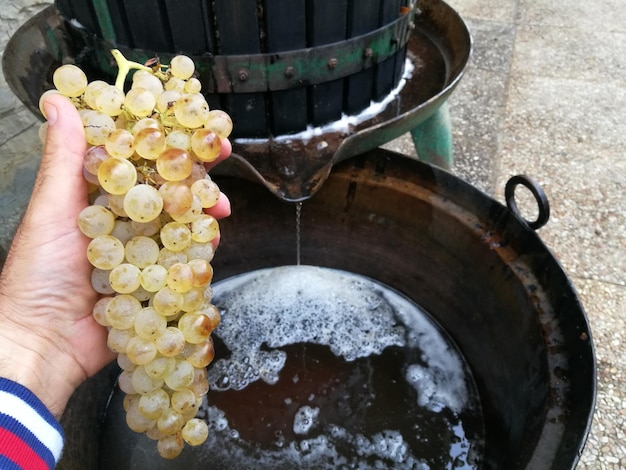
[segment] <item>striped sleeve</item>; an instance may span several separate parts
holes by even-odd
[[[17,383],[0,377],[0,470],[48,470],[53,469],[60,458],[63,446],[63,432],[59,423],[38,398],[27,388]]]

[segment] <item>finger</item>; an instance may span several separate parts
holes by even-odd
[[[228,139],[224,138],[225,139],[221,139],[221,149],[220,154],[217,159],[212,162],[206,163],[205,167],[208,171],[222,161],[226,159],[231,155],[232,151],[232,144]]]
[[[220,193],[219,199],[215,205],[205,210],[206,213],[218,219],[227,218],[231,213],[231,207],[230,202],[228,198],[224,193]]]
[[[67,211],[68,205],[72,207],[76,205],[76,199],[81,197],[86,201],[87,193],[86,189],[87,185],[83,175],[83,158],[86,147],[84,132],[81,119],[74,105],[66,98],[58,94],[52,94],[44,98],[43,106],[48,120],[48,126],[41,163],[33,192],[33,199],[47,201],[59,201],[60,204],[48,205],[47,210],[60,212]]]

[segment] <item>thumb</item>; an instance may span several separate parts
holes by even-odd
[[[86,148],[86,144],[82,121],[78,112],[72,103],[66,98],[59,94],[49,94],[44,99],[42,104],[48,121],[48,125],[42,158],[33,191],[32,198],[46,204],[46,211],[68,211],[68,205],[74,204],[78,201],[86,201],[87,195],[87,185],[83,175],[83,159]]]

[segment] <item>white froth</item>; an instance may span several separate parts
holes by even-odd
[[[216,390],[241,389],[256,380],[261,379],[271,384],[278,380],[278,375],[286,360],[285,354],[274,348],[297,343],[313,343],[329,346],[332,352],[348,361],[380,353],[389,346],[405,346],[406,328],[397,324],[393,305],[387,301],[379,286],[366,279],[337,271],[308,266],[289,266],[250,273],[215,285],[214,303],[223,309],[224,313],[217,333],[232,353],[230,358],[217,360],[208,372],[211,384]]]
[[[353,115],[342,114],[341,118],[335,121],[326,124],[322,126],[315,126],[309,125],[306,130],[298,133],[282,135],[274,137],[273,140],[287,143],[295,141],[309,142],[312,138],[324,135],[328,133],[337,133],[349,134],[354,127],[380,114],[400,93],[412,75],[415,67],[413,63],[410,59],[406,59],[403,74],[395,88],[380,101],[371,101],[369,106],[358,113]],[[255,144],[267,142],[268,138],[238,138],[234,141],[239,144]],[[322,143],[318,145],[325,145]]]
[[[468,394],[462,359],[452,348],[429,318],[405,297],[369,279],[340,271],[310,266],[287,266],[253,272],[216,284],[214,302],[225,311],[217,333],[232,353],[230,358],[217,360],[209,371],[211,386],[217,390],[240,389],[259,379],[271,384],[276,383],[286,360],[286,354],[277,348],[290,344],[308,342],[329,346],[332,352],[348,361],[380,353],[389,346],[409,346],[424,351],[421,358],[425,365],[413,364],[407,368],[405,379],[417,391],[419,405],[436,412],[448,407],[458,415],[467,404]]]
[[[294,434],[298,435],[302,435],[307,434],[316,423],[319,413],[319,408],[315,408],[308,406],[303,406],[299,408],[295,415],[293,425],[293,430]]]

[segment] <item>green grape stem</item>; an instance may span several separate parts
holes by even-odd
[[[118,73],[116,79],[115,86],[120,90],[124,91],[124,84],[127,76],[131,69],[135,69],[147,71],[152,73],[152,69],[146,66],[136,62],[126,59],[118,49],[114,49],[110,51],[116,62],[118,66]]]

